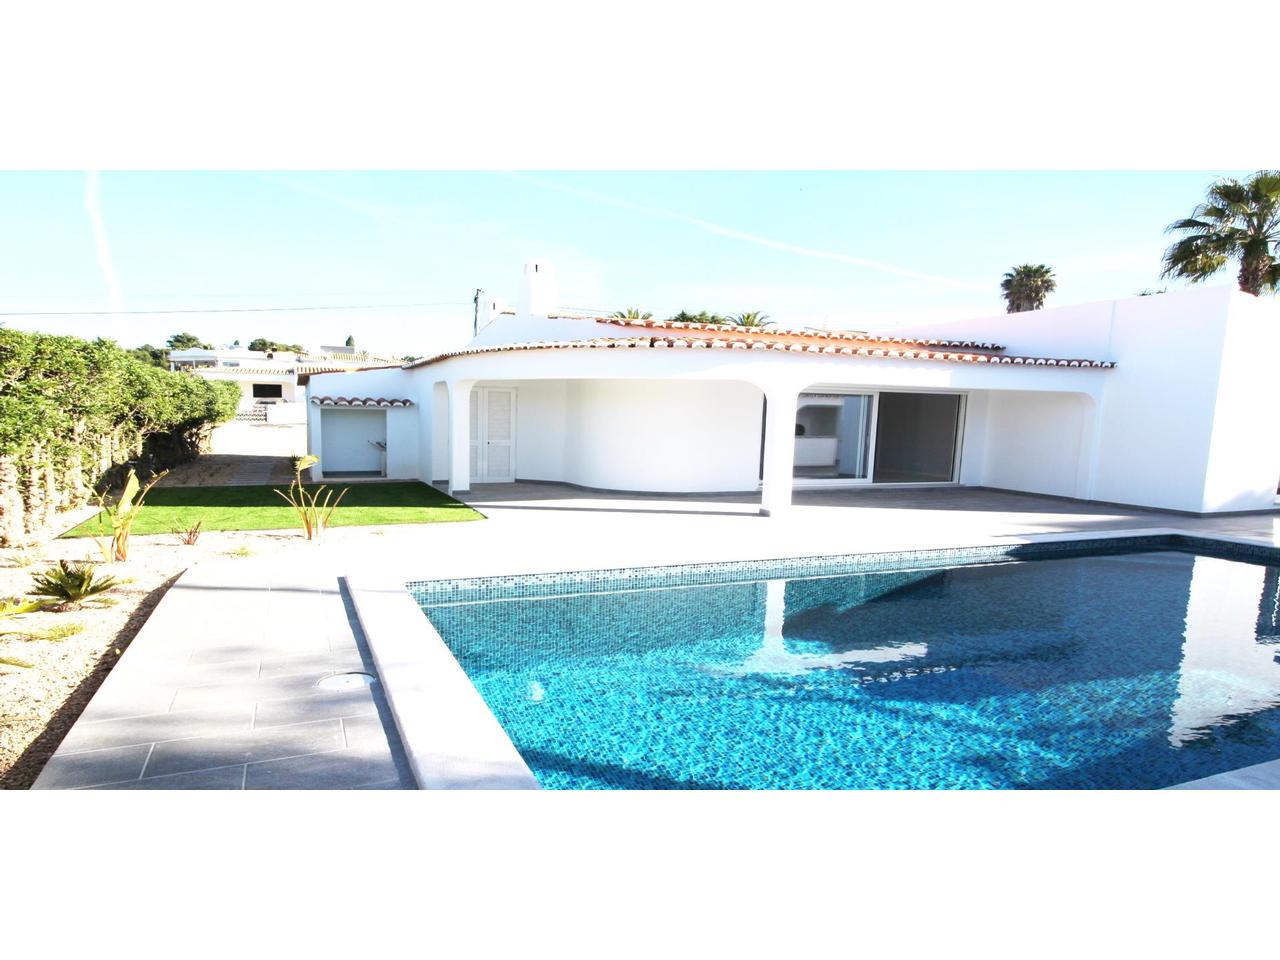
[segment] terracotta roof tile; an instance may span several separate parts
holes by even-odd
[[[803,343],[757,336],[740,338],[734,330],[732,335],[720,337],[685,337],[663,336],[561,341],[539,341],[467,348],[438,355],[406,365],[405,369],[413,369],[457,357],[503,352],[576,349],[706,349],[756,350],[880,359],[926,360],[978,364],[1067,367],[1111,369],[1115,362],[1084,359],[996,355],[966,351],[921,349],[910,346]]]
[[[377,407],[386,408],[411,406],[413,402],[408,398],[360,397],[341,397],[319,396],[311,398],[310,402],[315,405],[330,407]]]
[[[787,329],[771,327],[740,327],[729,324],[713,324],[653,319],[595,318],[598,323],[663,330],[685,330],[736,337],[743,336],[749,339],[764,338],[870,343],[951,348],[986,351],[1000,351],[1005,348],[997,343],[968,340],[927,339],[881,335],[857,331],[826,331]]]

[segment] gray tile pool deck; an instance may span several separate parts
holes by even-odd
[[[552,484],[479,485],[466,499],[490,519],[478,523],[335,529],[317,546],[312,561],[287,566],[269,556],[207,561],[190,568],[168,592],[41,773],[34,788],[169,789],[324,789],[416,787],[380,686],[325,692],[315,685],[324,676],[347,671],[376,672],[342,580],[349,573],[372,569],[393,571],[405,580],[850,553],[873,550],[981,545],[1024,536],[1170,528],[1276,545],[1280,513],[1203,518],[975,489],[815,491],[797,493],[796,506],[786,517],[758,518],[751,498],[604,495]],[[1274,775],[1197,786],[1280,784]]]
[[[34,788],[205,789],[410,788],[414,785],[378,685],[329,692],[316,686],[319,679],[346,671],[373,672],[360,628],[336,577],[275,571],[217,561],[194,566],[170,589],[39,776]]]

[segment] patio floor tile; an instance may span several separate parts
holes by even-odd
[[[246,733],[223,736],[208,736],[155,744],[145,772],[148,777],[343,749],[345,745],[340,720],[325,720],[316,722],[258,729]]]

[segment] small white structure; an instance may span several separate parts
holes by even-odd
[[[1226,288],[1209,288],[933,325],[902,336],[748,328],[565,315],[555,308],[554,280],[548,264],[527,264],[517,311],[481,292],[477,335],[464,347],[398,368],[310,376],[308,385],[309,443],[323,475],[373,474],[443,483],[457,494],[480,482],[552,481],[605,490],[680,493],[760,491],[762,513],[783,512],[796,488],[905,484],[960,484],[1198,513],[1271,509],[1280,476],[1280,444],[1266,422],[1272,400],[1269,368],[1280,342],[1280,305]],[[378,468],[369,448],[386,455]]]

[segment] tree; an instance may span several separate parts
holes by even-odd
[[[1163,277],[1183,278],[1193,283],[1204,281],[1217,273],[1231,261],[1239,261],[1238,284],[1242,291],[1256,295],[1265,291],[1274,292],[1280,284],[1280,266],[1275,255],[1280,239],[1280,171],[1257,171],[1243,182],[1228,178],[1218,180],[1208,189],[1205,202],[1194,208],[1191,216],[1171,223],[1165,232],[1185,234],[1165,251]]]
[[[695,315],[683,310],[669,319],[673,321],[691,323],[718,324],[729,322],[728,318],[720,315],[710,314],[704,309]]]
[[[632,307],[625,310],[616,311],[610,316],[613,318],[637,320],[647,320],[652,318],[651,312],[642,312],[637,308]]]
[[[356,343],[355,339],[353,335],[350,335],[346,338],[345,345],[348,348],[353,349],[356,347]]]
[[[1000,287],[1007,302],[1007,313],[1013,313],[1042,309],[1047,295],[1056,289],[1056,281],[1050,268],[1043,264],[1027,264],[1018,266],[1005,274]]]
[[[772,321],[768,319],[768,315],[758,311],[748,311],[737,315],[728,319],[727,322],[735,326],[761,328],[771,325]]]
[[[203,341],[197,336],[191,333],[185,332],[172,335],[167,339],[167,345],[170,350],[183,350],[196,348],[205,349],[212,349],[212,345]]]
[[[168,351],[163,348],[156,347],[150,344],[145,344],[131,349],[129,353],[143,363],[160,368],[168,368]]]
[[[258,352],[288,352],[299,353],[303,352],[303,346],[296,344],[287,344],[260,337],[249,342],[248,350]]]

